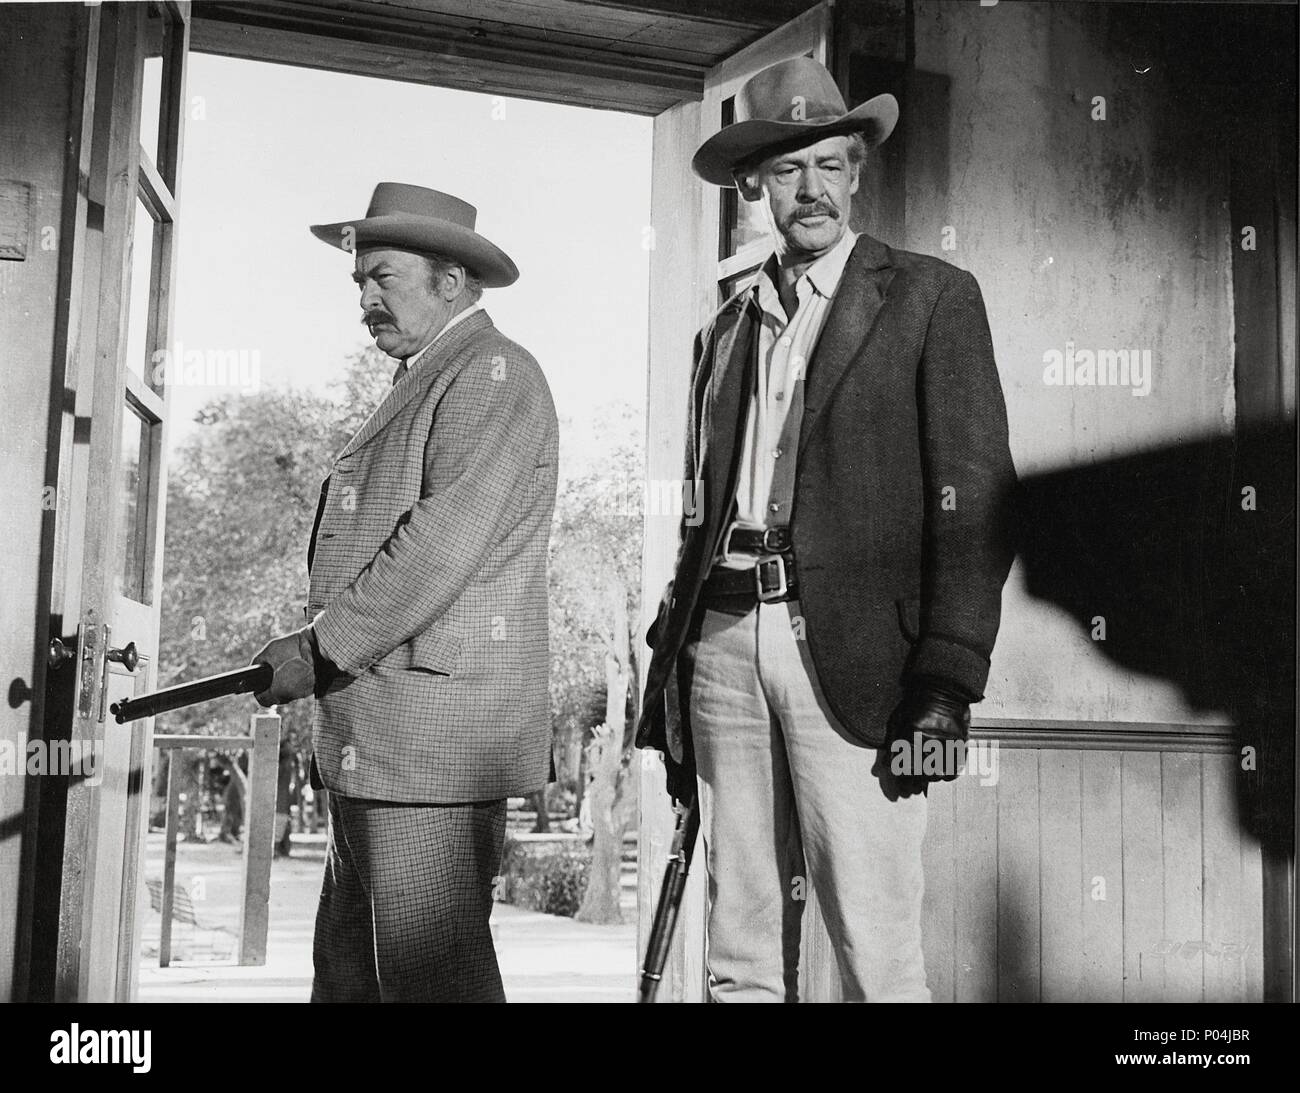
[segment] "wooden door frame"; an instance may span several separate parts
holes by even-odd
[[[1296,422],[1296,211],[1292,202],[1295,191],[1295,141],[1236,109],[1227,149],[1229,218],[1232,226],[1232,303],[1234,334],[1235,429],[1239,433],[1280,422]],[[1295,828],[1289,853],[1265,843],[1262,856],[1264,1002],[1294,1002],[1300,994],[1296,954],[1296,887]],[[1256,250],[1241,250],[1241,233],[1248,225],[1257,231]]]
[[[142,212],[153,217],[145,345],[150,365],[155,363],[157,346],[170,353],[177,276],[176,243],[180,167],[183,148],[187,62],[191,21],[190,4],[171,0],[159,5],[164,27],[158,130],[158,163],[138,142],[137,201],[132,205],[130,231],[134,233],[134,218]],[[159,642],[166,498],[166,457],[170,417],[168,411],[171,379],[164,373],[160,398],[151,372],[139,377],[127,366],[124,381],[129,398],[153,419],[148,445],[150,472],[147,480],[145,549],[150,555],[145,571],[149,576],[148,605],[118,602],[114,612],[120,617],[125,606],[149,633],[155,653]],[[131,882],[123,887],[115,978],[119,999],[134,1001],[137,987],[141,926],[137,912],[136,889],[146,853],[151,792],[153,718],[133,723],[129,770],[140,777],[139,798],[128,817],[124,874]],[[158,659],[156,655],[136,682],[136,693],[157,686]],[[137,45],[137,73],[143,75],[144,39]]]

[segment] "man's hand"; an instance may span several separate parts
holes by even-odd
[[[885,744],[879,749],[874,771],[891,799],[925,793],[930,782],[955,780],[965,765],[966,745],[970,723],[969,705],[965,698],[937,681],[923,680],[909,684],[903,699],[890,716]]]
[[[309,627],[272,640],[257,653],[250,663],[266,663],[274,669],[271,687],[254,695],[260,706],[268,707],[313,695],[316,683]]]

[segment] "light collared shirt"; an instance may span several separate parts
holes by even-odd
[[[788,318],[774,280],[775,260],[765,264],[751,287],[762,314],[755,389],[751,391],[732,517],[741,527],[762,528],[788,524],[793,495],[798,434],[803,410],[805,375],[850,255],[859,236],[847,229],[833,248],[810,265],[794,284],[797,306],[794,315]],[[751,568],[754,558],[743,556],[723,564],[736,568]]]
[[[469,307],[453,316],[438,332],[430,342],[417,352],[402,361],[396,371],[393,382],[395,384],[403,378],[411,367],[415,367],[423,356],[450,330],[456,325],[481,309],[481,302],[477,301]]]

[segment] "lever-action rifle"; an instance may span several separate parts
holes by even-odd
[[[641,978],[639,1003],[653,1003],[662,977],[681,904],[698,833],[699,823],[698,797],[693,793],[688,803],[678,810],[675,833],[647,947]]]
[[[272,665],[259,663],[247,667],[224,672],[189,683],[167,688],[151,693],[113,703],[109,709],[119,724],[140,719],[217,698],[243,693],[264,691],[271,687],[274,676]]]

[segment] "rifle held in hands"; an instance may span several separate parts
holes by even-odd
[[[188,683],[113,703],[109,708],[118,724],[153,716],[160,713],[235,694],[266,691],[272,684],[275,672],[270,664],[260,663],[243,668],[231,670]]]

